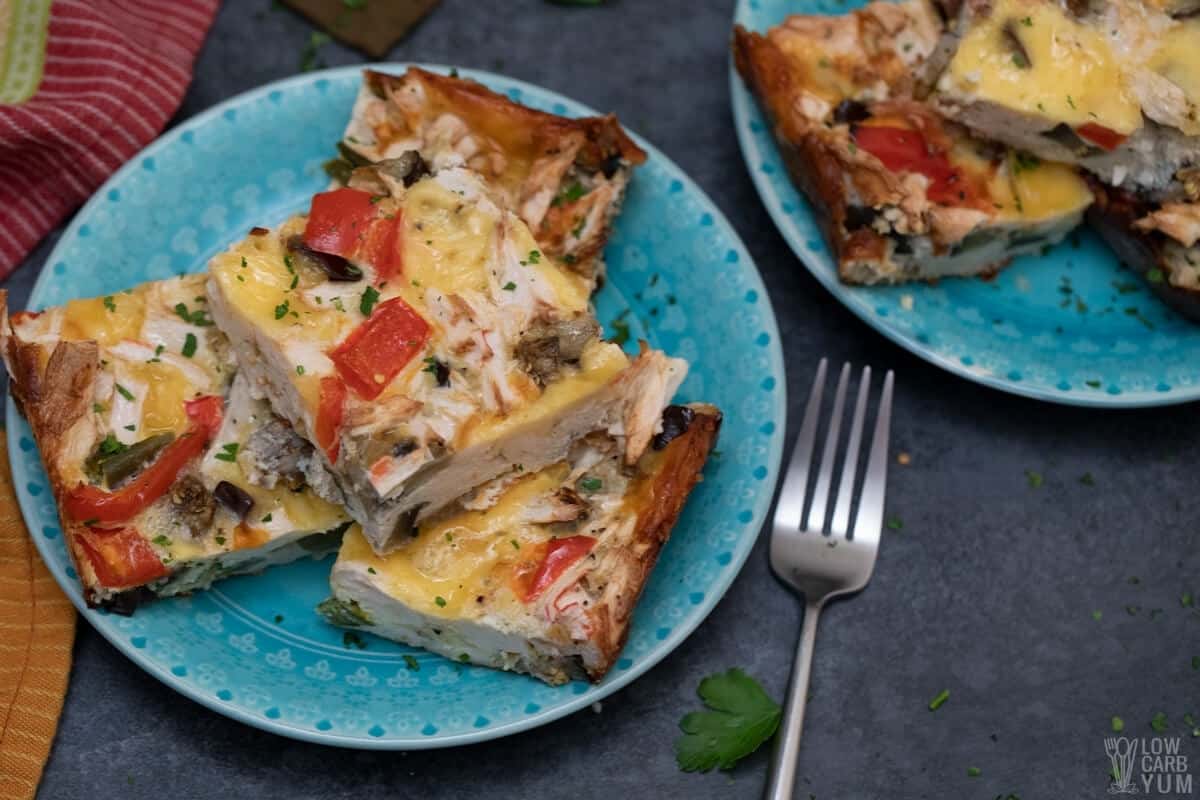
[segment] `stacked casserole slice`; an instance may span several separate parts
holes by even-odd
[[[1014,255],[1052,244],[1078,222],[1085,210],[1119,256],[1148,276],[1177,305],[1200,307],[1194,296],[1200,285],[1200,116],[1200,23],[1192,0],[908,0],[898,3],[875,3],[840,17],[795,16],[763,35],[737,29],[733,47],[739,71],[772,118],[790,171],[823,220],[845,282],[878,283],[953,274],[988,274]]]
[[[338,183],[276,228],[258,227],[210,262],[206,276],[188,276],[5,321],[2,338],[15,392],[40,444],[88,602],[128,610],[132,600],[202,588],[214,579],[327,549],[350,527],[333,575],[333,597],[320,608],[328,619],[476,663],[529,672],[555,684],[576,676],[599,679],[617,657],[637,598],[715,440],[721,415],[710,405],[670,405],[688,365],[644,346],[633,358],[603,338],[589,300],[603,274],[602,248],[632,169],[644,156],[612,118],[568,120],[521,107],[470,82],[413,69],[399,78],[370,72],[331,171]]]

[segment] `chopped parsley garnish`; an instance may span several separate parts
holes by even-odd
[[[602,489],[603,483],[601,479],[590,476],[582,478],[579,482],[580,488],[586,492],[593,493]]]
[[[586,217],[580,217],[571,231],[571,235],[575,238],[579,240],[586,223]]]
[[[332,304],[337,311],[345,313],[345,308],[341,297],[334,297],[332,300]]]
[[[132,424],[124,426],[124,429],[131,432],[136,430],[136,424]]]
[[[299,65],[299,71],[304,72],[310,71],[319,66],[324,66],[323,62],[318,60],[318,51],[322,46],[330,41],[330,36],[322,32],[314,31],[310,34],[309,40],[302,50]]]
[[[1031,17],[1027,16],[1020,20],[1021,24],[1027,27],[1032,27],[1033,23]]]
[[[360,304],[360,310],[363,315],[369,317],[380,296],[378,291],[373,286],[368,286],[364,291],[361,297]]]
[[[224,546],[226,542],[226,537],[218,535],[214,539],[217,545]]]
[[[501,288],[505,291],[513,292],[516,288],[516,284],[513,281],[509,281]]]
[[[186,336],[184,344],[181,350],[182,355],[188,358],[192,358],[196,351],[198,342],[195,335],[189,332]]]
[[[274,617],[274,622],[277,624],[283,623],[284,619],[283,615],[277,614]]]
[[[1014,153],[1013,158],[1013,170],[1014,174],[1019,174],[1022,172],[1034,170],[1040,166],[1040,159],[1026,152],[1019,151]]]
[[[305,373],[305,367],[302,365],[297,365],[295,369],[297,374],[303,376]]]
[[[470,661],[469,655],[465,653],[459,653],[458,659],[460,662],[467,663]]]
[[[1146,274],[1146,279],[1153,284],[1161,284],[1164,280],[1163,272],[1159,269],[1155,268],[1150,270]]]
[[[1076,109],[1076,106],[1071,95],[1067,95],[1067,101],[1070,106],[1072,109]]]
[[[1093,388],[1100,388],[1101,384],[1100,380],[1088,380],[1084,382],[1088,387]]]
[[[518,541],[515,539],[511,539],[510,542],[513,548],[518,550],[520,549],[520,545]]]
[[[354,631],[346,631],[343,635],[343,646],[348,649],[354,647],[356,647],[361,650],[367,647],[366,643],[358,633]]]
[[[531,250],[527,256],[527,260],[529,264],[539,264],[540,262],[541,254],[539,250]]]
[[[153,539],[153,543],[163,547],[171,546],[171,539],[165,535],[160,534]]]
[[[417,659],[410,654],[404,654],[402,657],[406,667],[410,671],[420,671],[420,665]]]
[[[968,777],[972,777],[972,778],[981,776],[982,772],[978,767],[971,766],[967,768],[966,772]]]
[[[272,518],[272,513],[268,513],[262,517],[261,520],[262,523],[267,523],[271,522]]]
[[[104,405],[100,403],[93,403],[92,409],[94,413],[98,414],[102,413],[106,410]]]
[[[623,320],[616,319],[611,322],[611,326],[614,332],[609,341],[619,346],[623,346],[630,338],[630,331],[629,324]]]
[[[241,268],[245,268],[249,265],[245,257],[243,257],[245,256],[241,257],[241,262],[240,264]]]
[[[1188,608],[1192,607],[1194,603],[1193,595],[1189,592],[1184,592],[1180,598],[1181,607]]]
[[[887,519],[886,524],[887,528],[891,530],[901,530],[903,527],[903,521],[898,517],[891,517]]]
[[[289,301],[285,300],[282,304],[277,305],[274,310],[274,319],[279,320],[286,316],[289,311]]]
[[[768,696],[759,683],[740,669],[734,669],[708,676],[700,682],[697,692],[708,710],[686,714],[679,723],[684,734],[675,740],[674,748],[677,762],[681,770],[707,772],[715,767],[730,770],[738,761],[754,752],[776,732],[782,713],[780,706]]]
[[[440,596],[436,596],[434,601],[437,606],[442,607],[446,607],[446,600]]]
[[[1122,718],[1118,716],[1113,716],[1111,719],[1111,728],[1113,732],[1119,732],[1123,731],[1124,727],[1124,722]]]
[[[1160,711],[1154,714],[1150,723],[1153,730],[1158,733],[1162,733],[1166,731],[1169,726],[1167,718],[1165,713]]]
[[[1083,485],[1091,487],[1091,486],[1095,486],[1095,480],[1090,472],[1086,472],[1079,478],[1079,482]]]
[[[98,450],[101,455],[106,456],[121,453],[128,449],[128,446],[118,440],[114,434],[108,433],[98,446]]]
[[[1103,615],[1101,610],[1094,610],[1092,613],[1093,620],[1097,621],[1101,620]]]
[[[1029,488],[1039,488],[1043,485],[1044,479],[1041,473],[1030,470],[1025,470],[1025,474]]]
[[[116,312],[116,305],[113,296],[109,295],[103,298],[103,303],[106,309],[111,312]]]
[[[943,689],[940,693],[933,698],[928,705],[929,710],[932,712],[937,710],[950,698],[950,691],[947,689]]]
[[[116,390],[122,397],[131,402],[135,400],[135,396],[130,391],[120,384],[115,384]]]
[[[235,442],[233,443],[229,443],[222,446],[222,452],[214,455],[215,459],[230,462],[235,462],[239,448],[239,444]]]
[[[190,311],[185,303],[180,302],[174,306],[174,312],[185,321],[189,323],[200,327],[204,327],[213,325],[212,320],[208,318],[207,313],[202,309],[197,309],[194,311]]]
[[[557,207],[567,203],[572,203],[589,193],[580,182],[576,181],[560,192],[554,199],[550,205]]]
[[[369,574],[377,574],[376,570],[372,567],[368,567],[367,570]]]

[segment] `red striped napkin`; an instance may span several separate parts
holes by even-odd
[[[156,136],[179,105],[190,80],[193,61],[217,10],[218,0],[52,0],[13,0],[0,6],[0,34],[7,30],[7,52],[0,52],[0,130],[0,279],[6,277],[36,243],[122,164]]]

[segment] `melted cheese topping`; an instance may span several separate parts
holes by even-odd
[[[520,561],[522,552],[551,537],[547,526],[522,522],[522,516],[531,501],[559,487],[568,477],[567,465],[559,464],[526,477],[509,488],[494,506],[486,511],[464,511],[422,527],[417,537],[402,548],[385,556],[375,554],[357,527],[347,533],[338,559],[353,561],[371,570],[386,592],[400,603],[430,616],[449,618],[468,616],[467,610],[479,605],[475,598],[483,596],[493,600],[498,591],[507,586],[512,567]]]
[[[488,284],[487,265],[493,251],[497,224],[496,216],[482,212],[476,204],[465,203],[462,197],[435,181],[427,180],[413,185],[406,198],[404,208],[404,278],[417,286],[435,287],[444,292],[486,291]]]
[[[982,100],[1075,127],[1090,122],[1127,135],[1142,125],[1141,109],[1129,92],[1120,66],[1103,34],[1069,18],[1057,4],[1023,0],[998,0],[987,18],[980,20],[967,31],[946,73],[960,89]],[[1018,37],[1030,63],[1024,66],[1015,51],[1006,30]]]
[[[522,426],[541,418],[554,416],[582,398],[598,390],[629,365],[629,358],[616,344],[594,341],[582,353],[578,372],[550,383],[536,400],[505,416],[492,415],[476,419],[461,432],[459,446],[465,447],[499,438]]]
[[[1148,67],[1165,77],[1180,88],[1191,103],[1200,105],[1200,18],[1192,18],[1183,21],[1173,27],[1163,36],[1162,43],[1149,62]]]
[[[138,340],[145,315],[144,289],[140,287],[130,293],[120,293],[109,296],[69,301],[62,309],[63,322],[61,332],[62,338],[74,341],[95,340],[100,346],[110,346],[126,339]]]
[[[1014,154],[1010,154],[1007,167],[996,172],[988,182],[989,192],[993,203],[999,206],[999,219],[1036,222],[1082,211],[1093,201],[1093,196],[1086,183],[1076,170],[1068,166],[1054,162],[1025,161]]]

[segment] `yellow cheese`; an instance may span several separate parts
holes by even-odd
[[[1036,166],[1015,170],[1012,177],[1013,188],[1019,201],[1018,208],[1023,219],[1037,221],[1080,211],[1092,202],[1093,196],[1086,183],[1072,167],[1053,162],[1043,162]]]
[[[947,71],[960,91],[998,105],[1076,127],[1086,123],[1095,123],[1127,135],[1142,125],[1141,108],[1128,91],[1121,68],[1103,34],[1071,19],[1057,4],[1030,0],[998,0],[989,16],[968,29]],[[1015,51],[1007,31],[1018,37],[1028,59],[1027,65]]]
[[[853,70],[839,68],[836,56],[831,57],[812,36],[812,31],[806,29],[802,32],[792,31],[785,25],[768,32],[768,36],[788,57],[789,68],[795,73],[798,82],[805,90],[834,106],[844,98],[855,96],[860,91],[853,79]],[[840,33],[844,25],[835,21],[830,25],[838,27]]]
[[[143,290],[135,290],[128,294],[121,292],[106,297],[74,300],[68,302],[63,309],[62,339],[71,340],[93,340],[102,346],[111,346],[125,339],[138,340],[145,314],[145,299]]]
[[[403,272],[405,282],[420,287],[435,288],[448,293],[486,290],[488,278],[485,269],[495,243],[496,219],[433,180],[425,180],[414,185],[406,195],[403,210],[404,232]]]
[[[182,433],[189,425],[184,406],[184,402],[195,397],[201,387],[196,387],[175,367],[165,362],[143,363],[126,361],[122,363],[118,376],[123,372],[128,374],[135,380],[146,387],[142,401],[142,413],[140,434],[144,437],[163,432]]]
[[[617,345],[605,342],[591,342],[581,357],[579,370],[576,374],[563,377],[547,385],[541,395],[534,401],[505,416],[496,415],[483,418],[465,427],[458,447],[462,448],[501,437],[526,424],[558,414],[572,404],[599,390],[629,364],[629,359]]]
[[[1200,18],[1192,18],[1183,21],[1171,28],[1163,38],[1161,45],[1149,62],[1149,67],[1180,87],[1190,102],[1194,104],[1200,104]]]
[[[324,304],[313,305],[306,302],[302,293],[292,288],[297,276],[288,268],[281,239],[302,229],[302,220],[292,219],[279,232],[249,237],[233,249],[218,255],[209,264],[209,274],[220,286],[223,296],[245,316],[267,333],[281,340],[299,336],[327,341],[336,341],[347,322],[347,313],[336,311]]]
[[[399,602],[421,613],[444,618],[466,617],[480,595],[488,596],[505,585],[513,564],[519,561],[522,552],[549,538],[546,526],[524,524],[520,518],[531,501],[559,487],[570,472],[566,465],[559,464],[524,478],[508,489],[494,506],[486,511],[464,511],[422,527],[416,539],[384,557],[375,554],[357,527],[347,533],[338,560],[354,562],[374,570],[385,591]]]

